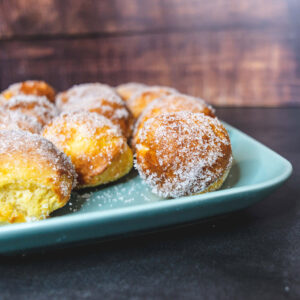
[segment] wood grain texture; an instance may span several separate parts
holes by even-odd
[[[141,81],[150,84],[160,84],[173,86],[183,92],[202,97],[216,105],[255,106],[279,106],[300,105],[300,0],[216,0],[212,1],[198,0],[113,0],[109,1],[83,0],[39,0],[0,0],[0,88],[4,89],[11,83],[32,78],[44,79],[52,84],[59,90],[67,88],[73,84],[82,82],[99,81],[115,85],[126,81]]]
[[[0,38],[8,38],[30,36],[57,35],[109,33],[141,32],[159,30],[180,30],[194,28],[223,28],[242,27],[253,28],[269,26],[287,26],[289,22],[287,15],[289,1],[283,0],[217,0],[213,1],[201,0],[106,0],[38,0],[0,0]]]
[[[221,31],[213,33],[205,32],[162,34],[151,34],[140,36],[112,37],[92,39],[65,39],[34,41],[18,41],[2,42],[0,57],[0,72],[1,84],[3,88],[13,82],[33,78],[42,78],[54,85],[59,90],[64,89],[75,83],[99,81],[114,85],[128,81],[141,81],[151,84],[161,84],[173,86],[181,91],[202,97],[217,105],[227,105],[272,106],[288,104],[299,104],[300,86],[300,80],[294,61],[300,61],[299,52],[297,58],[291,47],[291,40],[287,37],[283,38],[275,32],[247,32],[239,30],[233,32]]]

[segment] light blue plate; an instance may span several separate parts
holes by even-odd
[[[46,220],[30,223],[7,225],[0,227],[0,253],[21,252],[29,249],[52,246],[116,236],[122,234],[147,230],[209,217],[244,208],[260,200],[282,184],[291,175],[292,167],[288,161],[265,146],[231,126],[225,124],[231,139],[234,159],[234,163],[228,178],[221,190],[205,194],[179,198],[170,200],[164,200],[152,194],[150,190],[141,180],[134,170],[125,178],[113,184],[80,192],[73,193],[71,201],[63,208],[54,213],[52,218]]]

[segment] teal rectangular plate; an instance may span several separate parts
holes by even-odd
[[[70,243],[81,242],[96,239],[107,238],[123,234],[153,229],[187,222],[226,213],[244,208],[260,200],[282,184],[291,175],[292,167],[288,161],[276,153],[247,135],[225,123],[231,139],[234,159],[234,163],[229,175],[221,190],[204,194],[165,200],[153,195],[150,190],[142,181],[134,170],[123,179],[115,183],[96,188],[73,193],[70,202],[63,208],[55,212],[52,217],[46,220],[29,223],[6,225],[0,227],[0,253],[21,252],[36,248],[54,247]]]

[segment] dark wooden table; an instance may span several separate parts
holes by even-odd
[[[75,83],[90,82],[103,82],[114,85],[130,81],[139,81],[152,85],[160,84],[174,87],[182,92],[201,97],[217,106],[277,106],[300,105],[300,0],[135,0],[38,0],[0,0],[0,89],[4,89],[11,83],[31,79],[43,79],[60,91],[68,88]]]
[[[300,299],[300,210],[299,206],[300,186],[300,108],[271,109],[249,108],[227,108],[218,110],[219,117],[251,135],[290,160],[294,168],[292,176],[285,185],[263,201],[248,209],[198,223],[182,227],[136,237],[128,237],[120,240],[48,252],[15,257],[2,257],[0,265],[0,299],[128,299],[278,299]]]

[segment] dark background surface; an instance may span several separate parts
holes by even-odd
[[[263,201],[247,209],[203,222],[183,227],[136,237],[131,237],[109,242],[94,244],[62,250],[21,256],[0,257],[0,299],[7,299],[190,299],[299,299],[300,295],[300,235],[299,205],[300,191],[300,156],[299,123],[300,109],[290,108],[263,109],[253,108],[219,108],[218,113],[221,118],[256,138],[291,161],[294,167],[293,175],[284,185]]]
[[[0,0],[0,89],[4,89],[11,83],[28,79],[44,79],[59,90],[65,89],[76,83],[99,81],[114,85],[129,81],[141,81],[151,84],[160,84],[174,86],[180,91],[200,96],[216,105],[253,106],[300,106],[300,0],[292,0],[130,0]]]

